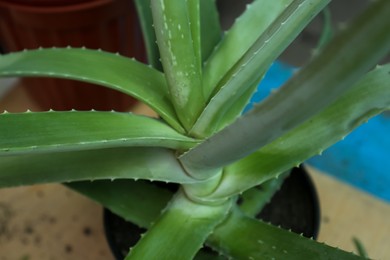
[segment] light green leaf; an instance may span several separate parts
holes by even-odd
[[[187,7],[189,23],[192,41],[192,44],[194,51],[196,65],[198,66],[197,70],[199,70],[199,74],[201,74],[202,65],[201,60],[201,35],[200,6],[200,0],[186,0],[187,4]]]
[[[118,148],[65,152],[49,153],[26,155],[0,157],[0,187],[8,187],[24,185],[29,185],[41,183],[78,181],[84,180],[115,179],[141,179],[182,183],[191,183],[196,181],[189,177],[182,169],[173,152],[169,150],[161,148],[139,148]]]
[[[286,178],[291,172],[287,172],[276,178],[271,179],[259,185],[245,191],[239,196],[242,201],[239,205],[240,210],[246,215],[251,217],[255,217],[271,200],[274,195],[281,187]]]
[[[223,38],[206,62],[204,70],[203,86],[205,90],[205,95],[208,99],[216,90],[222,80],[241,58],[251,47],[267,28],[292,0],[272,1],[263,1],[257,0],[250,4],[245,11],[235,22],[228,32],[226,32]],[[209,0],[208,2],[214,2]]]
[[[321,14],[322,14],[323,26],[320,38],[318,41],[317,46],[317,50],[316,51],[323,49],[331,40],[333,38],[334,32],[332,26],[332,19],[331,12],[329,7],[324,8],[324,9]]]
[[[186,130],[189,130],[203,109],[205,102],[201,85],[200,56],[198,43],[199,33],[196,29],[199,23],[195,21],[199,19],[199,7],[195,8],[199,3],[195,1],[180,0],[176,1],[160,0],[152,0],[152,12],[156,35],[165,75],[167,80],[172,102],[179,118]]]
[[[215,125],[221,125],[219,126],[225,125],[221,122],[234,122],[234,120],[236,120],[238,115],[237,113],[239,110],[241,115],[243,111],[250,101],[250,99],[254,93],[254,88],[255,90],[259,86],[259,82],[254,82],[252,86],[248,88],[245,92],[241,93],[241,95],[233,96],[231,99],[231,106],[225,109],[224,108],[224,113],[223,118],[217,118],[214,120],[219,120],[214,122]]]
[[[201,176],[206,169],[218,168],[243,158],[290,131],[333,103],[347,91],[353,87],[355,83],[390,50],[390,36],[387,22],[390,11],[390,1],[377,1],[347,29],[330,43],[321,54],[299,72],[280,89],[235,122],[182,156],[181,161],[188,171],[198,171]],[[357,116],[364,116],[372,105],[362,100],[361,104],[367,106],[362,108]],[[389,95],[375,96],[376,99],[384,98],[387,103]],[[381,81],[374,84],[380,84],[374,89],[379,90],[383,84]],[[384,75],[380,80],[388,80],[388,75]],[[350,122],[356,118],[344,119]],[[353,127],[349,127],[346,131],[350,131]],[[355,48],[350,48],[352,43]],[[197,173],[192,173],[193,177]]]
[[[168,91],[163,74],[154,69],[134,60],[107,52],[76,48],[53,48],[28,51],[18,52],[0,56],[0,77],[52,77],[79,80],[111,88],[132,96],[144,102],[157,112],[168,123],[178,131],[183,131],[181,125],[179,124],[171,103],[170,104]]]
[[[270,26],[265,30],[243,54],[237,62],[230,68],[219,82],[217,88],[213,90],[217,92],[213,96],[191,131],[192,136],[209,136],[229,124],[241,114],[243,107],[234,105],[238,102],[241,104],[249,101],[248,90],[254,92],[259,82],[272,63],[303,29],[312,19],[330,0],[294,0],[279,16],[275,15],[274,20],[267,21]],[[230,52],[220,50],[224,56],[229,56],[237,51],[232,49]],[[212,75],[219,75],[218,71],[214,71]],[[231,115],[225,117],[228,110]],[[234,48],[241,49],[235,45]],[[268,10],[266,7],[263,12]],[[234,106],[236,110],[232,110]],[[226,63],[221,60],[220,62]]]
[[[122,218],[144,228],[149,228],[154,221],[159,217],[162,211],[173,196],[173,193],[162,188],[156,186],[154,182],[126,180],[119,180],[111,181],[102,180],[91,182],[88,181],[68,183],[65,185],[94,200]],[[225,260],[225,257],[212,255],[207,252],[199,251],[194,259],[199,260],[204,260],[208,259],[212,260],[221,259]]]
[[[231,206],[231,200],[219,205],[209,205],[197,204],[187,198],[184,193],[178,192],[171,203],[167,207],[162,214],[130,252],[126,259],[159,259],[163,260],[180,259],[192,259],[201,247],[216,225],[218,225],[225,217]],[[172,250],[167,250],[167,248],[172,248]]]
[[[92,182],[88,181],[68,183],[65,185],[77,191],[94,200],[122,218],[144,228],[148,228],[151,224],[161,214],[161,210],[165,207],[173,195],[170,191],[157,187],[153,182],[126,180],[117,180],[113,181],[105,180],[99,180]]]
[[[156,43],[156,38],[153,26],[153,21],[151,9],[151,0],[134,0],[141,27],[146,50],[149,64],[151,64],[156,70],[162,71],[162,66],[160,60],[160,56],[157,44]]]
[[[288,259],[294,260],[309,259],[361,259],[360,257],[326,245],[296,234],[246,216],[237,210],[233,210],[229,217],[220,225],[216,228],[208,240],[208,244],[220,248],[222,253],[235,259],[251,259],[255,260]]]
[[[367,74],[358,84],[329,107],[316,116],[247,157],[225,168],[223,179],[219,187],[211,197],[221,198],[235,194],[261,183],[278,175],[282,172],[288,170],[304,161],[312,156],[319,154],[325,149],[343,138],[355,128],[364,123],[371,117],[386,109],[390,109],[390,90],[389,86],[390,78],[390,63]]]
[[[0,156],[8,155],[43,152],[73,151],[78,150],[96,149],[117,147],[142,146],[147,146],[162,147],[176,149],[187,149],[197,143],[196,141],[180,134],[164,123],[154,119],[129,113],[85,111],[79,111],[57,112],[52,111],[50,112],[39,112],[37,113],[29,112],[17,114],[7,113],[0,114]]]
[[[201,30],[202,62],[205,62],[209,57],[216,46],[222,37],[222,33],[220,24],[219,19],[219,14],[217,9],[216,0],[200,0],[200,15],[201,19],[200,22]]]

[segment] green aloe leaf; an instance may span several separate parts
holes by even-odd
[[[295,260],[308,259],[362,259],[353,254],[325,245],[291,232],[254,219],[246,216],[237,210],[233,210],[227,219],[215,229],[213,233],[208,240],[208,244],[219,248],[222,253],[235,259],[251,259],[255,260],[287,259]],[[246,239],[237,239],[243,237]]]
[[[165,75],[167,80],[172,102],[179,118],[186,130],[190,129],[204,107],[205,101],[203,97],[203,92],[201,84],[201,71],[200,42],[199,21],[200,17],[199,12],[199,2],[182,0],[175,1],[161,0],[152,0],[152,12],[156,35]]]
[[[215,92],[218,85],[222,80],[241,58],[250,48],[275,19],[293,0],[271,1],[266,1],[256,0],[248,6],[244,13],[237,19],[231,28],[227,31],[218,45],[215,45],[215,49],[211,56],[207,60],[204,67],[204,78],[203,78],[205,93],[206,97],[210,97],[213,92]]]
[[[209,56],[221,38],[222,34],[219,22],[219,15],[216,7],[215,0],[201,0],[199,4],[201,18],[200,23],[200,32],[201,36],[199,40],[201,41],[201,48],[197,51],[201,51],[202,61],[205,61]],[[135,0],[138,14],[140,19],[149,62],[153,67],[161,71],[162,70],[159,51],[156,42],[156,37],[153,26],[153,19],[151,9],[151,0]],[[195,0],[190,4],[196,4]]]
[[[157,112],[168,123],[178,131],[184,131],[178,121],[172,105],[169,100],[169,94],[163,74],[154,69],[134,60],[107,52],[77,48],[52,48],[12,53],[0,56],[0,77],[53,77],[77,80],[92,83],[117,90],[134,97],[144,102]]]
[[[113,181],[107,180],[98,180],[93,182],[87,181],[66,183],[67,186],[94,200],[122,218],[144,228],[148,228],[154,220],[155,221],[172,197],[173,196],[172,192],[166,190],[156,186],[153,182],[126,180],[117,180]]]
[[[149,228],[152,224],[160,215],[162,211],[173,197],[173,193],[155,185],[153,182],[126,180],[116,180],[114,181],[101,180],[92,182],[88,181],[66,183],[66,186],[88,197],[102,205],[117,215],[130,222],[144,228]],[[194,259],[199,260],[204,260],[208,259],[212,260],[221,259],[226,259],[222,256],[216,256],[203,251],[199,251]]]
[[[348,90],[354,87],[354,84],[390,50],[390,36],[387,22],[390,11],[390,1],[375,1],[350,27],[337,37],[307,66],[301,70],[281,88],[252,110],[224,129],[209,139],[182,156],[181,161],[188,171],[198,171],[201,176],[207,169],[218,168],[243,158],[292,130],[333,103]],[[355,118],[344,119],[348,122],[355,120],[357,116],[364,115],[372,105],[361,99],[360,104],[368,106],[362,108],[359,114],[353,113]],[[387,103],[389,95],[375,96],[379,100],[383,97]],[[378,86],[373,89],[380,89],[383,83],[377,81]],[[383,75],[380,80],[388,80],[388,75]],[[346,131],[350,131],[354,126],[350,126]],[[350,48],[352,43],[355,48]]]
[[[205,62],[209,57],[213,51],[216,45],[218,44],[222,37],[222,32],[219,20],[219,14],[217,9],[216,0],[200,0],[200,15],[201,21],[200,19],[201,33],[201,48],[202,62]]]
[[[204,242],[213,230],[226,216],[231,206],[231,200],[219,205],[205,205],[195,203],[187,198],[184,193],[178,192],[162,214],[144,235],[134,248],[131,249],[129,254],[125,259],[159,259],[163,260],[180,259],[184,260],[193,258],[197,252],[202,246]],[[173,247],[177,250],[166,250]]]
[[[0,114],[0,156],[18,154],[45,152],[68,151],[118,147],[135,146],[147,146],[162,147],[176,149],[187,149],[196,144],[196,141],[180,134],[164,123],[152,118],[127,113],[90,111],[86,112],[79,111],[57,112],[52,111],[50,112],[40,112],[36,113],[30,112],[13,114],[9,113]]]
[[[322,12],[323,28],[320,37],[317,44],[316,51],[323,49],[331,40],[333,37],[334,33],[332,25],[332,19],[331,12],[329,7],[326,7]]]
[[[157,44],[156,43],[156,38],[153,26],[153,19],[151,9],[151,0],[134,0],[141,27],[143,33],[143,37],[145,44],[148,61],[152,66],[154,68],[162,72],[162,66],[160,60],[160,56]]]
[[[255,217],[271,200],[277,191],[279,191],[286,178],[291,172],[287,172],[276,178],[274,178],[262,183],[259,185],[245,191],[240,195],[241,202],[239,205],[240,210],[246,215],[251,217]]]
[[[390,64],[378,68],[369,73],[348,92],[326,109],[306,122],[245,158],[225,168],[223,179],[219,187],[212,196],[219,198],[236,194],[240,192],[277,176],[282,172],[288,170],[304,161],[314,155],[319,154],[325,149],[343,138],[355,128],[364,123],[373,116],[387,109],[390,109],[390,90],[389,86],[390,78]]]
[[[188,20],[190,28],[191,35],[193,48],[195,56],[195,63],[198,67],[199,74],[201,74],[201,61],[202,53],[201,46],[202,48],[201,39],[201,26],[200,1],[198,0],[187,0],[184,2],[187,2]]]
[[[191,134],[195,136],[209,136],[229,124],[238,116],[242,113],[243,106],[235,106],[236,103],[242,104],[248,101],[250,96],[247,95],[248,90],[254,92],[259,82],[272,63],[293,40],[298,35],[317,13],[321,11],[330,0],[294,0],[288,7],[284,9],[286,3],[278,1],[266,1],[270,5],[275,2],[280,3],[279,7],[280,11],[275,13],[275,16],[265,15],[267,18],[264,28],[262,32],[247,49],[243,49],[244,53],[240,53],[239,58],[230,69],[223,74],[223,78],[217,82],[217,87],[212,91],[217,91],[213,96],[191,131]],[[229,49],[219,51],[223,57],[219,62],[223,64],[229,64],[224,61],[224,57],[236,53],[236,49],[240,51],[240,46],[234,45]],[[257,11],[268,12],[268,9],[261,5],[257,8],[256,3],[265,1],[254,2],[254,7],[247,8]],[[220,76],[221,72],[212,70],[212,75]],[[210,64],[211,68],[221,66]],[[229,116],[225,117],[226,112],[229,111]],[[207,70],[205,66],[205,80]],[[256,11],[252,16],[258,15]],[[248,23],[256,25],[252,21]],[[254,30],[250,28],[252,35]],[[236,110],[232,110],[234,106]]]
[[[189,177],[182,169],[173,152],[169,150],[161,148],[151,148],[118,148],[65,152],[33,154],[13,156],[0,157],[0,187],[8,187],[24,185],[29,185],[41,183],[78,181],[84,180],[115,179],[140,179],[182,183],[192,183],[196,181]]]

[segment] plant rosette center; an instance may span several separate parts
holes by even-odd
[[[184,184],[182,185],[185,195],[193,202],[205,205],[220,205],[226,203],[226,201],[230,199],[230,196],[219,198],[214,199],[212,196],[213,192],[217,190],[221,182],[223,175],[223,169],[216,169],[212,171],[207,172],[212,175],[206,179],[194,183]]]

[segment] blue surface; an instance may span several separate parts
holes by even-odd
[[[296,69],[290,66],[280,62],[274,62],[259,85],[257,91],[253,96],[249,105],[245,108],[244,113],[252,108],[253,104],[251,103],[256,103],[262,100],[269,95],[272,90],[278,88],[290,78],[293,74]]]
[[[373,118],[366,124],[361,126],[354,131],[344,140],[337,143],[325,151],[322,156],[317,156],[308,160],[308,163],[324,171],[384,200],[390,203],[390,135],[390,117],[383,114]]]
[[[358,188],[367,192],[390,203],[390,113],[380,115],[373,118],[366,124],[362,125],[344,139],[328,149],[320,156],[316,156],[308,160],[307,163]],[[280,62],[275,62],[272,66],[259,86],[257,92],[252,98],[251,102],[258,102],[268,96],[271,90],[280,87],[287,79],[291,77],[295,69]],[[245,111],[249,110],[252,105],[248,105]]]

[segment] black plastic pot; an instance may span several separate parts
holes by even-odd
[[[304,168],[294,168],[291,173],[286,179],[281,188],[273,197],[270,202],[264,208],[256,217],[262,220],[303,235],[307,237],[316,238],[319,230],[320,216],[319,203],[315,188],[310,178]],[[104,223],[106,236],[113,254],[117,260],[123,259],[132,245],[135,245],[140,238],[140,234],[144,233],[146,229],[140,228],[134,224],[127,222],[105,208],[104,213]]]

